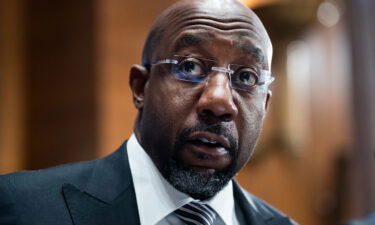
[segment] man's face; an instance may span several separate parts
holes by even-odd
[[[169,65],[153,65],[148,72],[142,95],[142,104],[138,107],[140,112],[136,127],[136,134],[142,145],[165,178],[177,189],[199,199],[206,199],[211,197],[224,187],[227,183],[246,163],[249,159],[259,136],[266,110],[269,94],[260,87],[254,87],[249,92],[232,89],[228,74],[220,71],[211,71],[205,82],[197,83],[186,82],[173,78]],[[206,9],[202,9],[191,16],[176,16],[175,25],[171,24],[162,36],[160,44],[153,55],[154,61],[172,58],[176,55],[207,59],[217,61],[214,66],[227,68],[229,64],[236,64],[254,67],[265,70],[269,70],[269,59],[268,50],[257,27],[252,23],[251,18],[245,18],[241,15],[224,17],[220,14],[216,15],[212,13],[207,18]]]

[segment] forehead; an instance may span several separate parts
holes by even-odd
[[[263,26],[255,14],[248,10],[234,10],[231,8],[220,8],[205,5],[204,7],[182,7],[175,9],[165,16],[165,21],[168,21],[168,25],[164,28],[161,43],[162,53],[167,53],[172,54],[187,48],[196,48],[210,50],[210,48],[220,48],[216,50],[225,50],[224,46],[228,46],[233,49],[237,49],[237,55],[252,56],[259,63],[267,64],[270,60],[268,45],[269,40]]]

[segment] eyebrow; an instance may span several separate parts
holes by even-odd
[[[210,40],[211,38],[210,39],[207,35],[195,34],[187,34],[183,36],[176,42],[174,50],[176,52],[187,47],[194,46],[201,44],[202,42],[206,42]]]
[[[242,42],[244,41],[238,41],[240,42],[235,42],[236,46],[242,49],[242,50],[245,54],[249,54],[255,59],[255,63],[256,62],[263,65],[264,63],[265,65],[265,56],[263,52],[260,48],[255,46],[255,45],[247,43]]]

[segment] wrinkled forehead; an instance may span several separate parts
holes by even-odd
[[[225,37],[232,40],[234,47],[243,48],[243,54],[251,54],[258,59],[263,61],[269,65],[271,61],[272,53],[272,47],[267,33],[258,17],[249,9],[237,1],[231,0],[203,0],[195,1],[193,0],[189,2],[183,1],[178,3],[165,11],[157,20],[156,24],[159,28],[160,34],[160,42],[158,47],[161,48],[159,56],[167,50],[176,50],[191,45],[195,45],[214,40],[217,37]]]

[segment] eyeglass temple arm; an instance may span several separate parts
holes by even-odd
[[[178,61],[174,59],[164,59],[162,60],[156,61],[156,62],[151,64],[151,65],[166,64],[178,64]]]

